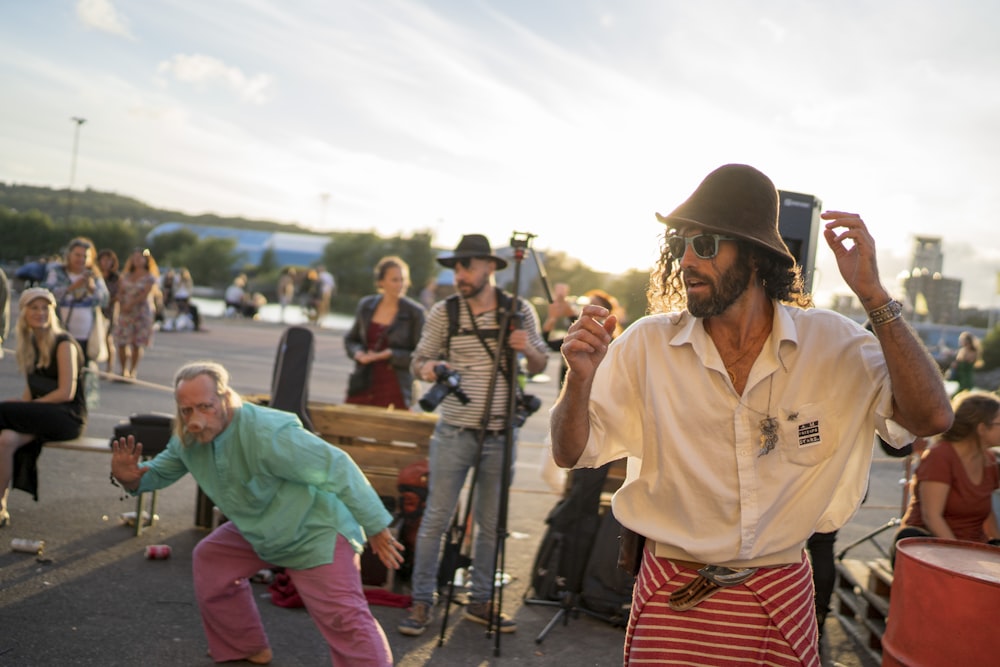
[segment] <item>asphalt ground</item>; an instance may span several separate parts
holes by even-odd
[[[9,503],[13,523],[0,532],[0,665],[43,666],[81,665],[165,667],[211,665],[192,590],[190,551],[207,532],[195,526],[196,487],[190,476],[159,493],[158,521],[137,537],[120,515],[135,510],[135,500],[123,500],[109,481],[109,457],[100,454],[47,448],[40,459],[40,497],[37,503],[22,491],[12,491]],[[552,354],[547,378],[529,387],[544,403],[522,430],[511,491],[504,568],[511,579],[502,592],[503,609],[519,623],[517,633],[487,636],[482,626],[461,619],[461,608],[452,606],[443,644],[439,643],[440,617],[421,638],[402,637],[395,629],[407,610],[374,604],[371,609],[384,628],[398,665],[620,665],[624,630],[586,614],[568,613],[541,642],[535,641],[559,609],[524,602],[530,570],[545,529],[545,517],[560,497],[540,477],[548,410],[556,396],[559,357]],[[258,321],[206,319],[207,332],[158,332],[139,368],[139,382],[130,384],[101,380],[101,405],[91,413],[86,435],[110,439],[114,425],[134,414],[174,411],[169,385],[178,366],[194,359],[211,359],[223,363],[232,373],[234,389],[244,394],[267,393],[282,325]],[[255,584],[261,614],[273,648],[275,667],[330,665],[326,646],[305,610],[275,607],[264,584]],[[875,460],[869,497],[855,519],[839,533],[838,550],[899,513],[901,464],[892,458]],[[310,378],[310,400],[341,403],[350,365],[343,351],[342,330],[317,329],[316,355]],[[843,632],[832,615],[826,622],[823,652],[825,665],[872,667],[875,663]],[[12,355],[0,360],[0,397],[19,396],[24,386]],[[13,538],[45,540],[44,561],[9,548]],[[167,560],[145,560],[144,548],[153,544],[168,544],[173,552]],[[865,559],[879,555],[867,542],[851,550],[850,557]]]

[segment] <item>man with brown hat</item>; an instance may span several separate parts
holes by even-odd
[[[507,410],[511,390],[505,349],[499,349],[499,329],[505,310],[513,308],[512,296],[496,288],[494,272],[507,266],[507,262],[494,254],[485,235],[464,235],[452,255],[438,258],[439,264],[454,270],[454,282],[457,294],[435,304],[428,314],[410,366],[416,378],[435,383],[443,366],[448,374],[457,372],[458,391],[447,391],[440,401],[440,417],[430,443],[429,472],[431,483],[417,539],[411,585],[413,601],[410,615],[397,626],[403,635],[416,636],[422,634],[430,623],[436,592],[442,541],[457,506],[460,493],[470,470],[476,470],[473,504],[476,524],[470,594],[464,617],[502,632],[514,632],[515,622],[492,606],[498,518],[502,488],[504,453],[509,428],[516,448],[517,429]],[[548,361],[548,348],[542,336],[534,310],[525,299],[518,299],[515,317],[521,324],[506,334],[506,347],[525,359],[528,373],[541,373]],[[428,402],[431,390],[421,400],[422,408],[435,409],[434,401]],[[496,355],[501,359],[499,370],[494,373]],[[516,452],[511,452],[511,465]]]
[[[864,495],[876,431],[895,446],[947,429],[953,417],[938,367],[901,316],[902,309],[879,280],[874,241],[858,214],[824,211],[824,235],[844,279],[867,310],[875,335],[838,313],[812,308],[797,265],[777,231],[778,194],[767,176],[747,165],[724,165],[707,176],[686,202],[659,220],[668,226],[661,255],[648,287],[652,315],[637,321],[611,344],[614,316],[599,306],[586,306],[564,340],[562,352],[570,369],[561,395],[550,415],[554,458],[563,467],[595,467],[626,456],[633,457],[626,482],[613,499],[614,514],[625,527],[645,538],[625,643],[625,661],[637,653],[671,665],[680,655],[703,664],[757,664],[782,658],[803,664],[820,665],[812,583],[804,546],[811,533],[833,531],[850,520]]]

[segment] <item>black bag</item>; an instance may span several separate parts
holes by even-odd
[[[567,594],[575,594],[580,591],[587,562],[600,521],[599,515],[600,497],[610,464],[596,469],[580,469],[572,471],[569,492],[553,508],[546,519],[548,527],[537,552],[531,576],[531,585],[534,597],[544,600],[560,600]]]
[[[366,392],[370,389],[372,382],[372,364],[356,364],[355,368],[350,375],[348,381],[347,396],[352,397]]]
[[[617,621],[623,626],[627,623],[633,593],[634,576],[618,567],[619,542],[618,537],[622,528],[609,509],[603,517],[585,571],[580,598],[581,606],[608,617],[610,621]]]
[[[113,441],[130,435],[134,436],[136,442],[142,444],[142,456],[146,458],[155,456],[165,449],[173,433],[173,416],[163,413],[132,414],[128,422],[122,422],[115,426]]]

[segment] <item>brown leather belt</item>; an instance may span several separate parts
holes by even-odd
[[[695,570],[697,575],[693,580],[683,585],[671,593],[669,597],[668,606],[675,611],[685,611],[694,607],[723,588],[741,584],[752,576],[758,568],[735,569],[724,567],[707,565],[699,563],[677,559],[667,559],[676,566],[680,568]]]

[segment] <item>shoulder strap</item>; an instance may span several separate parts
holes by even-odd
[[[448,321],[448,329],[446,343],[446,352],[450,352],[450,342],[452,337],[458,333],[459,319],[459,294],[452,294],[446,298],[445,302]]]
[[[451,294],[445,300],[446,309],[448,320],[448,326],[446,344],[446,350],[450,352],[450,339],[459,333],[459,319],[460,297],[458,294]],[[497,319],[498,325],[502,320],[503,314],[511,308],[513,300],[511,295],[499,288],[495,288],[496,292],[498,313],[497,314]]]

